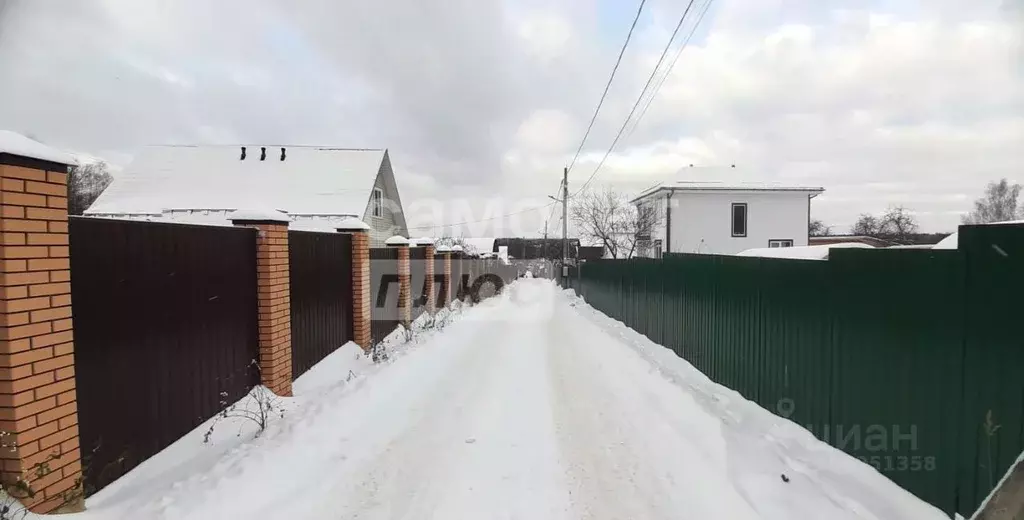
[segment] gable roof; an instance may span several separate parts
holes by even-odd
[[[0,130],[0,154],[6,154],[56,163],[66,165],[77,165],[77,160],[71,155],[12,131]]]
[[[288,212],[293,215],[350,215],[360,218],[364,215],[375,180],[387,161],[387,151],[382,149],[350,149],[303,146],[246,145],[245,160],[241,159],[241,146],[151,146],[144,148],[88,210],[86,214],[158,214],[166,210],[229,210],[252,207],[265,207]],[[266,146],[266,160],[260,160],[262,146]],[[281,161],[283,147],[286,153]]]
[[[678,181],[661,182],[643,191],[630,202],[635,202],[662,191],[676,191],[696,193],[701,192],[803,192],[815,195],[825,192],[823,187],[798,186],[788,186],[774,183],[756,182],[740,182],[730,183],[711,181],[694,181],[676,180]]]

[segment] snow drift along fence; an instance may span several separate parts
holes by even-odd
[[[668,255],[662,260],[598,260],[582,265],[578,282],[569,281],[590,304],[674,351],[717,382],[730,387],[769,410],[806,427],[819,438],[868,463],[905,488],[947,512],[969,516],[1024,448],[1024,339],[1019,326],[1024,289],[1024,226],[963,226],[960,231],[960,250],[834,250],[828,262],[703,255]]]
[[[299,377],[328,355],[353,338],[352,265],[352,235],[343,234],[301,231],[289,231],[290,311],[291,315],[292,363],[292,379]]]
[[[102,488],[220,411],[223,402],[236,402],[261,380],[254,361],[257,357],[256,230],[71,217],[69,224],[75,354],[80,442],[84,461],[86,493]]]

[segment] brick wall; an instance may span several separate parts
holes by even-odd
[[[1,477],[7,484],[22,478],[29,482],[35,496],[21,500],[35,512],[46,513],[63,506],[73,508],[81,501],[71,499],[79,494],[81,473],[75,381],[68,238],[66,173],[0,164],[0,430],[8,434],[3,440]]]
[[[411,291],[410,259],[408,246],[399,246],[398,269],[399,282],[400,286],[399,295],[399,318],[402,324],[408,327],[411,323],[411,310],[412,312]]]
[[[352,281],[353,313],[353,328],[354,336],[353,341],[367,352],[371,346],[371,297],[370,262],[369,257],[370,235],[367,231],[352,232]]]
[[[257,267],[259,347],[261,382],[278,396],[292,396],[292,367],[288,236],[288,224],[284,222],[252,222],[235,220],[234,225],[256,228],[260,232],[257,241]]]

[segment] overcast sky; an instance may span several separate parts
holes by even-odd
[[[312,144],[389,148],[412,226],[475,219],[545,203],[579,143],[638,4],[632,0],[242,0],[0,0],[0,127],[26,133],[52,145],[124,165],[145,144]],[[684,178],[765,181],[826,187],[826,193],[813,201],[813,215],[842,231],[860,214],[898,203],[915,211],[925,231],[952,230],[988,181],[1004,177],[1024,183],[1024,0],[904,0],[878,1],[796,0],[717,0],[644,117],[618,146],[594,181],[632,192],[675,175],[681,167],[695,165]],[[594,170],[641,89],[687,2],[683,0],[650,0],[600,118],[569,183],[578,187]],[[540,231],[548,211],[525,214],[517,227]],[[501,219],[461,228],[466,235],[489,235]],[[435,216],[426,211],[436,200],[457,201]]]

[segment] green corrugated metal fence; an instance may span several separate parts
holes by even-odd
[[[1024,226],[963,226],[960,233],[960,251],[834,249],[826,262],[743,257],[668,254],[663,260],[602,260],[586,263],[567,285],[583,295],[590,304],[674,351],[717,382],[734,389],[765,408],[808,428],[819,438],[872,465],[900,485],[947,512],[970,515],[1024,448],[1024,339],[1019,322],[1024,316]]]

